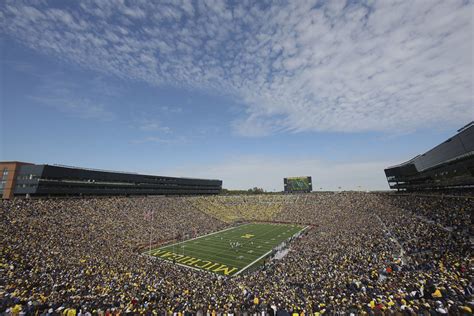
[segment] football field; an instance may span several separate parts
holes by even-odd
[[[230,228],[178,243],[147,251],[146,254],[192,268],[208,271],[219,274],[229,276],[236,275],[253,266],[260,264],[263,259],[271,253],[273,249],[305,228],[304,226],[289,224],[280,224],[252,223]]]

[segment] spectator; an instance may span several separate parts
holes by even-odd
[[[394,197],[382,194],[349,193],[325,193],[298,195],[239,196],[145,198],[106,198],[15,200],[1,202],[0,314],[9,315],[178,315],[323,315],[415,315],[470,314],[473,308],[470,230],[473,201],[467,197],[451,198],[442,196],[431,199],[414,195]],[[151,238],[153,244],[210,233],[232,225],[234,220],[251,221],[255,220],[311,223],[316,226],[291,244],[290,254],[267,264],[264,269],[227,278],[186,268],[142,255]]]

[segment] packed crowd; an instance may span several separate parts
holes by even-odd
[[[474,208],[474,199],[441,199],[439,203],[408,196],[399,199],[380,194],[354,193],[323,193],[291,196],[274,195],[261,197],[245,196],[194,198],[122,198],[2,201],[0,205],[1,254],[0,263],[0,314],[9,315],[178,315],[313,315],[470,315],[474,307],[473,294],[472,246],[470,240],[471,213]],[[136,246],[165,240],[184,239],[222,229],[230,225],[232,219],[249,220],[288,221],[314,224],[314,228],[292,243],[289,254],[268,264],[260,270],[230,278],[226,278],[186,268],[142,255]]]
[[[472,214],[473,210],[471,197],[456,197],[447,198],[432,196],[398,195],[389,195],[390,202],[399,208],[406,210],[418,216],[434,222],[446,228],[467,233],[474,234],[472,224]]]
[[[285,205],[292,205],[298,198],[298,196],[292,195],[243,195],[241,196],[206,196],[191,198],[192,202],[202,211],[227,223],[244,220],[247,221],[266,221],[271,219],[277,214],[281,212]]]

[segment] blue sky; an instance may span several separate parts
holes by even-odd
[[[281,190],[283,176],[312,175],[315,189],[387,189],[382,168],[404,161],[437,145],[474,118],[473,95],[473,5],[471,1],[445,1],[347,1],[255,1],[173,1],[169,2],[125,1],[72,2],[52,1],[5,1],[0,4],[0,37],[1,41],[0,86],[1,160],[19,160],[37,163],[61,164],[145,173],[222,179],[226,188],[262,187],[268,190]]]

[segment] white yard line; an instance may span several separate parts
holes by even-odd
[[[260,260],[265,257],[269,254],[276,248],[280,245],[277,245],[277,246],[273,248],[266,253],[249,264],[243,268],[233,275],[233,276],[237,276],[238,275],[253,265]],[[296,235],[301,232],[305,230],[305,229],[309,227],[307,226],[301,230],[297,232],[289,238],[286,240],[288,240]],[[283,242],[279,244],[281,245]]]
[[[239,228],[248,225],[250,225],[250,223],[249,223],[241,225],[232,227],[231,227],[205,235],[203,235],[190,239],[188,239],[184,241],[173,244],[168,245],[156,248],[153,249],[153,250],[165,248],[175,246],[184,243],[194,240],[202,238],[216,234],[229,230]],[[151,251],[147,251],[143,253],[147,253]]]
[[[172,261],[164,259],[151,255],[151,253],[153,250],[171,247],[197,239],[202,238],[216,234],[233,229],[241,228],[242,227],[253,224],[254,223],[247,223],[239,226],[231,227],[205,235],[200,236],[190,239],[174,244],[169,245],[157,248],[154,248],[151,252],[147,251],[143,252],[144,255],[163,261],[170,263],[179,265],[186,268],[190,268],[198,271],[202,271],[212,273],[211,271],[208,271],[194,267],[182,264],[176,262],[172,263]],[[263,258],[267,256],[276,248],[284,242],[283,240],[280,244],[274,247],[264,254],[231,276],[236,276],[238,275],[250,267]],[[284,241],[287,241],[296,235],[299,234],[308,228],[310,226],[306,226],[294,234],[290,237]],[[283,224],[286,225],[293,225],[291,224]],[[280,223],[276,225],[281,225]]]
[[[273,251],[273,249],[270,250],[266,253],[264,254],[260,257],[255,260],[246,266],[244,267],[232,276],[236,276],[238,275],[247,269],[254,264],[260,260],[265,257]]]

